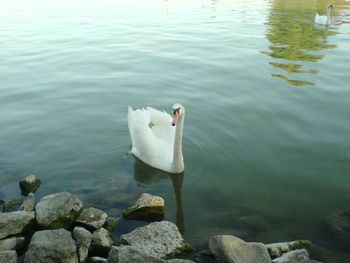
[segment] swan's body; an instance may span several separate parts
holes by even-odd
[[[320,15],[317,13],[316,12],[315,19],[315,23],[321,25],[329,25],[330,23],[330,11],[332,7],[333,9],[333,5],[329,4],[328,6],[327,4],[327,15]]]
[[[138,109],[134,111],[130,106],[128,110],[128,125],[132,143],[132,154],[147,164],[155,168],[171,173],[180,173],[184,171],[184,165],[182,151],[182,133],[185,114],[185,110],[183,106],[179,104],[175,104],[173,107],[174,111],[174,118],[164,111],[159,111],[153,108],[149,107],[145,109]]]

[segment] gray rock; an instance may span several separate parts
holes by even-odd
[[[73,231],[73,236],[76,242],[77,247],[78,251],[79,261],[80,262],[82,263],[87,261],[88,253],[92,238],[92,234],[87,230],[81,227],[75,227]]]
[[[138,200],[137,200],[135,205],[127,209],[122,212],[123,217],[127,220],[132,219],[136,219],[149,221],[156,220],[162,220],[164,217],[164,199],[160,197],[151,195],[146,193],[143,193]]]
[[[297,249],[299,250],[294,250],[286,253],[281,256],[281,257],[276,258],[271,262],[276,263],[300,263],[305,260],[308,260],[309,258],[309,253],[304,249]]]
[[[13,199],[8,201],[4,201],[3,208],[2,212],[11,212],[19,210],[20,206],[22,202],[22,199],[20,198],[15,198]]]
[[[136,263],[165,263],[168,262],[159,258],[148,255],[145,254],[131,246],[118,246],[120,247],[113,246],[108,256],[108,263],[127,263],[131,262]]]
[[[81,201],[78,198],[67,192],[62,192],[43,197],[35,207],[36,213],[36,219],[39,226],[44,229],[51,229],[68,228],[75,219],[80,215],[83,205]]]
[[[236,237],[228,235],[218,235],[211,238],[209,242],[209,248],[219,262],[230,263],[270,263],[271,259],[268,253],[267,249],[264,244],[260,243],[246,242]]]
[[[16,251],[12,250],[9,250],[5,251],[0,251],[0,262],[3,263],[18,263],[18,257]]]
[[[23,237],[13,237],[1,240],[0,241],[0,251],[11,250],[18,250],[16,251],[23,249],[25,245],[25,238]]]
[[[94,232],[92,236],[92,240],[91,244],[93,249],[98,254],[102,254],[106,255],[114,243],[113,235],[110,232],[103,228],[100,228]]]
[[[166,262],[173,263],[195,263],[194,261],[186,259],[171,259]]]
[[[6,238],[6,237],[19,234],[26,232],[30,230],[34,227],[35,219],[35,214],[34,212],[24,211],[17,211],[13,212],[5,213],[0,213],[0,239]]]
[[[107,263],[107,259],[106,258],[98,257],[92,257],[89,259],[89,263]]]
[[[36,190],[40,187],[41,183],[41,182],[35,175],[31,175],[26,177],[19,182],[19,184],[21,191],[22,195],[27,196],[30,192],[35,193]]]
[[[31,240],[27,251],[25,257],[25,263],[78,263],[78,259],[76,251],[76,245],[74,240],[73,240],[70,232],[64,229],[60,229],[56,230],[45,230],[36,232],[33,236]]]
[[[33,211],[35,207],[35,198],[34,193],[29,193],[25,200],[21,205],[19,209],[25,211]]]
[[[106,222],[108,215],[104,212],[98,209],[91,207],[92,208],[84,209],[76,221],[77,223],[88,227],[94,230],[101,228]]]
[[[123,244],[127,244],[132,246],[141,252],[147,255],[155,257],[164,258],[170,255],[178,254],[179,250],[183,249],[185,243],[176,225],[168,221],[161,221],[152,223],[143,227],[138,228],[131,232],[127,234],[121,236],[120,240]]]
[[[287,252],[298,249],[306,248],[310,246],[311,242],[307,240],[295,240],[297,241],[283,242],[275,243],[264,245],[266,246],[271,257],[278,257]]]

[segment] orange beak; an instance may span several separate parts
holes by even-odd
[[[175,126],[178,120],[179,114],[179,113],[177,110],[173,116],[172,126]]]

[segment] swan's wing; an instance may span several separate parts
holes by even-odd
[[[132,110],[129,106],[128,115],[128,121],[129,131],[131,136],[132,142],[132,153],[139,158],[148,164],[152,163],[156,159],[167,158],[165,159],[171,158],[172,152],[169,152],[169,142],[163,140],[159,138],[156,135],[154,131],[154,125],[151,129],[149,125],[152,118],[149,110],[142,109]],[[156,122],[160,125],[157,119]]]
[[[154,133],[158,138],[162,140],[166,140],[169,144],[173,145],[173,143],[175,135],[175,129],[176,128],[171,125],[172,121],[172,117],[167,113],[164,111],[159,111],[151,107],[147,107],[147,111],[149,112],[151,120],[152,125],[151,127]]]

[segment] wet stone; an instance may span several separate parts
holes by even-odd
[[[164,217],[164,199],[160,197],[151,195],[144,192],[136,202],[135,206],[130,207],[122,212],[124,219],[129,220],[133,219],[151,221],[158,220],[162,220]]]
[[[88,228],[95,230],[101,228],[106,222],[108,215],[104,212],[101,210],[91,207],[92,208],[84,209],[82,212],[75,222]]]
[[[0,251],[0,262],[3,263],[18,263],[18,257],[16,251],[12,250],[9,250],[5,251]]]
[[[41,183],[41,182],[35,175],[31,175],[26,177],[19,182],[19,184],[21,191],[22,195],[27,196],[30,192],[35,193],[38,188],[40,187]]]

